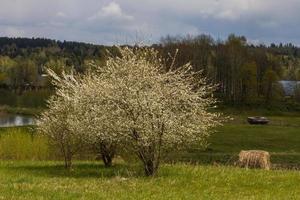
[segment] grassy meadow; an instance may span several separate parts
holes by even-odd
[[[288,168],[298,168],[300,164],[300,114],[296,113],[287,113],[280,115],[276,115],[268,113],[260,113],[248,111],[249,112],[238,114],[234,112],[228,113],[233,119],[225,124],[224,126],[218,128],[216,132],[210,137],[209,142],[210,143],[209,147],[205,150],[193,147],[188,150],[171,154],[168,158],[170,160],[178,160],[196,163],[209,164],[215,163],[224,164],[233,164],[237,159],[238,153],[242,150],[251,150],[256,149],[268,151],[271,153],[271,160],[276,166]],[[267,116],[271,123],[267,125],[249,125],[246,120],[248,116],[255,116],[260,115]]]
[[[195,146],[185,151],[171,153],[167,158],[156,177],[152,178],[144,177],[138,163],[129,163],[118,157],[113,168],[105,168],[101,162],[93,161],[84,161],[77,160],[71,172],[65,171],[61,161],[49,161],[58,159],[57,152],[53,151],[46,138],[37,135],[33,127],[7,128],[0,128],[0,179],[0,199],[297,199],[300,195],[300,174],[297,170],[300,165],[300,114],[290,113],[278,115],[274,114],[265,114],[272,122],[268,125],[263,126],[247,125],[246,117],[252,115],[262,115],[262,113],[238,113],[229,113],[234,119],[218,129],[209,140],[210,145],[205,151]],[[231,165],[236,161],[239,150],[258,149],[269,151],[271,155],[271,160],[274,165],[274,170],[269,171],[240,169]]]
[[[64,171],[62,163],[53,162],[35,162],[5,161],[0,163],[0,199],[106,199],[203,199],[273,199],[297,199],[300,195],[299,183],[300,179],[300,174],[296,171],[282,171],[278,170],[274,171],[248,170],[221,166],[217,167],[185,164],[163,165],[157,176],[153,178],[143,177],[143,172],[139,172],[135,170],[136,166],[127,166],[123,164],[117,164],[111,168],[104,168],[102,164],[93,162],[77,162],[73,171],[69,172]]]

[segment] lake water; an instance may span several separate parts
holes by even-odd
[[[30,116],[14,114],[0,114],[0,127],[10,127],[19,126],[32,125],[36,122],[34,122],[34,117]]]

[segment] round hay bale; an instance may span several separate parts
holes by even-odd
[[[265,151],[257,150],[250,150],[248,151],[241,151],[239,154],[239,159],[238,163],[240,167],[249,168],[259,168],[267,170],[270,170],[271,168],[270,156],[269,152]]]

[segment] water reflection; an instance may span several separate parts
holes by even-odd
[[[0,127],[9,127],[18,126],[33,125],[34,123],[34,118],[30,116],[19,115],[7,114],[3,114],[1,115],[0,116]]]

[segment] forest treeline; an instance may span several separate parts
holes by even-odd
[[[223,102],[236,105],[252,105],[263,104],[268,105],[273,102],[281,102],[285,99],[283,93],[282,86],[277,82],[280,80],[300,80],[300,48],[291,44],[286,44],[256,45],[248,43],[246,38],[242,36],[231,35],[225,40],[216,40],[208,35],[200,35],[196,36],[169,36],[163,37],[158,44],[153,44],[152,47],[156,48],[167,61],[167,66],[171,66],[173,61],[174,67],[190,62],[198,72],[200,69],[210,82],[218,84],[218,88],[216,94]],[[20,95],[25,92],[35,90],[48,89],[52,86],[45,77],[45,68],[52,68],[55,72],[59,73],[64,70],[74,69],[78,72],[83,73],[89,68],[89,64],[92,60],[102,65],[106,60],[107,54],[107,50],[113,54],[118,54],[118,50],[116,47],[75,42],[59,41],[40,38],[12,38],[2,37],[0,40],[0,88],[11,91]],[[292,101],[296,102],[300,99],[296,92]],[[173,58],[176,53],[175,62]]]

